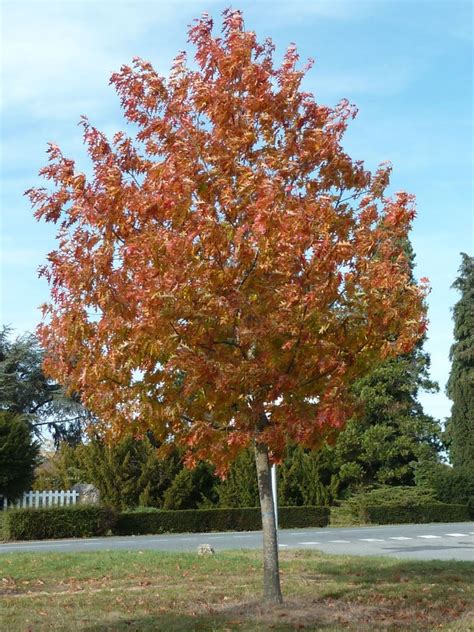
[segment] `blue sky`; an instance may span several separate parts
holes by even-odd
[[[433,289],[428,301],[430,324],[426,348],[432,358],[432,377],[440,383],[441,393],[421,397],[426,410],[440,420],[449,415],[450,403],[443,393],[450,366],[448,356],[452,338],[451,308],[458,296],[450,287],[457,274],[461,251],[473,254],[472,171],[472,5],[470,1],[450,0],[346,0],[262,1],[233,4],[244,12],[246,28],[256,31],[259,39],[272,37],[280,57],[290,42],[295,42],[303,60],[311,56],[317,61],[306,80],[305,88],[315,93],[318,101],[332,105],[345,96],[360,109],[346,136],[345,148],[354,158],[363,159],[370,170],[386,159],[393,162],[392,190],[408,190],[417,195],[418,209],[412,239],[417,258],[416,275],[429,277]],[[205,11],[211,14],[219,27],[221,11],[230,3],[204,0],[129,2],[117,0],[91,0],[54,2],[6,0],[0,2],[2,22],[1,199],[1,324],[10,324],[18,334],[34,328],[41,317],[37,306],[48,299],[48,285],[37,277],[37,269],[54,245],[54,228],[35,222],[23,191],[39,182],[37,171],[46,161],[46,141],[56,142],[69,157],[77,158],[85,171],[81,135],[77,123],[81,114],[87,114],[96,126],[110,134],[122,126],[118,97],[108,83],[111,74],[137,55],[149,60],[165,75],[175,54],[187,48],[186,26]]]

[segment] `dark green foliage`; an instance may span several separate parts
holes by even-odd
[[[75,443],[80,439],[82,425],[91,419],[90,415],[80,404],[78,398],[67,397],[60,385],[56,384],[46,377],[42,370],[43,352],[35,336],[30,333],[10,341],[10,330],[5,327],[0,331],[0,410],[22,415],[40,437],[42,427],[48,427],[58,443],[62,438]]]
[[[341,508],[347,510],[354,519],[358,519],[366,506],[387,506],[391,505],[396,506],[404,506],[408,508],[415,508],[421,505],[436,503],[434,490],[422,487],[413,487],[401,486],[395,487],[386,486],[356,494],[341,503]]]
[[[474,519],[474,496],[471,496],[468,501],[467,505],[469,513],[470,519]]]
[[[5,512],[3,529],[5,540],[25,540],[99,536],[104,535],[112,528],[116,520],[116,515],[115,511],[107,507],[87,505],[87,506],[56,507],[40,509],[16,509]]]
[[[171,510],[176,510],[193,509],[201,507],[208,507],[216,504],[217,500],[217,495],[215,487],[218,479],[213,475],[211,467],[204,463],[200,463],[197,467],[192,470],[183,467],[176,475],[165,491],[163,495],[162,505],[164,509]]]
[[[109,446],[96,437],[88,443],[73,447],[64,442],[52,459],[48,473],[40,473],[35,487],[69,489],[74,483],[81,482],[91,483],[99,489],[102,502],[122,509],[143,505],[162,507],[164,493],[181,469],[180,459],[177,453],[173,452],[165,458],[158,457],[156,448],[148,437],[138,440],[131,437],[126,437],[116,443]]]
[[[329,454],[328,450],[314,451],[309,451],[297,446],[288,446],[284,460],[277,468],[278,503],[282,506],[312,506],[329,505],[331,498],[331,478]],[[252,449],[247,449],[241,453],[231,468],[226,481],[217,481],[216,485],[219,507],[259,507],[259,501],[254,454]]]
[[[161,510],[157,512],[122,512],[119,516],[113,532],[119,535],[136,535],[150,533],[194,532],[194,533],[214,531],[247,531],[258,530],[262,528],[260,508],[229,508],[227,509],[210,509],[175,511]],[[329,515],[329,509],[324,507],[293,507],[291,508],[280,508],[279,521],[281,528],[322,527],[328,525]]]
[[[435,498],[440,501],[446,503],[465,504],[469,502],[471,498],[474,499],[474,470],[467,467],[451,467],[445,464],[438,463],[422,470],[417,475],[417,483],[433,490]]]
[[[84,481],[95,485],[100,491],[102,501],[118,508],[126,508],[144,504],[161,507],[163,494],[173,480],[180,468],[176,452],[165,459],[158,459],[156,449],[147,437],[137,440],[130,437],[126,437],[115,444],[108,445],[97,439],[92,440],[89,444],[83,445],[76,450]]]
[[[31,428],[21,415],[8,412],[0,411],[0,495],[5,496],[10,500],[14,500],[31,487],[34,476],[34,470],[39,460],[39,446],[32,436]]]
[[[466,467],[474,472],[474,258],[462,252],[462,261],[458,277],[452,286],[461,293],[461,297],[454,307],[453,311],[454,323],[454,342],[450,352],[450,357],[452,364],[449,380],[447,386],[447,394],[453,402],[451,417],[448,422],[446,433],[450,459],[454,467]]]
[[[122,512],[119,516],[113,532],[119,535],[135,535],[151,533],[173,533],[188,532],[193,533],[214,531],[245,530],[261,530],[261,521],[260,510],[256,508],[233,508],[229,509],[174,510],[161,510],[153,513],[143,512]]]
[[[298,507],[279,507],[278,512],[279,528],[295,528],[318,527],[323,527],[327,526],[329,522],[330,510],[328,507],[318,506],[302,506]]]
[[[435,490],[422,487],[383,487],[366,492],[356,494],[341,504],[341,509],[346,510],[350,518],[359,523],[387,524],[427,522],[460,521],[469,519],[469,511],[466,503],[458,504],[452,504],[442,503],[436,499]]]
[[[417,506],[408,506],[404,504],[368,505],[361,510],[360,517],[364,523],[377,524],[427,523],[434,522],[458,522],[470,520],[470,513],[467,505],[449,504],[434,502],[432,503],[427,503]]]
[[[436,462],[440,448],[440,427],[433,418],[425,414],[417,398],[419,390],[434,390],[435,385],[428,380],[429,359],[419,348],[407,355],[387,361],[376,369],[368,376],[355,384],[354,391],[362,404],[362,409],[339,438],[334,450],[335,459],[342,469],[336,474],[339,481],[339,494],[344,496],[344,492],[376,484],[383,485],[413,485],[417,463],[429,461]]]
[[[428,378],[429,358],[422,352],[420,347],[408,355],[387,361],[372,371],[370,375],[356,383],[353,390],[361,405],[359,412],[348,424],[333,446],[324,445],[317,451],[307,451],[300,447],[289,447],[285,458],[279,469],[279,499],[281,503],[292,505],[314,504],[330,505],[355,493],[375,485],[410,486],[415,485],[415,473],[421,464],[437,464],[441,445],[439,424],[431,417],[425,414],[417,399],[419,390],[433,390],[437,387]]]
[[[284,460],[277,468],[278,503],[282,506],[329,505],[332,498],[332,487],[333,481],[331,457],[331,452],[327,449],[316,451],[309,451],[297,446],[289,446],[286,451]],[[227,479],[216,483],[219,506],[228,507],[234,507],[259,506],[259,502],[254,455],[251,449],[244,450],[231,468]]]
[[[76,483],[85,481],[85,473],[82,466],[80,456],[81,446],[75,446],[63,440],[59,445],[56,452],[44,457],[41,464],[35,471],[35,479],[31,489],[40,491],[45,490],[65,490],[70,489]]]
[[[245,449],[239,456],[236,461],[231,467],[227,479],[223,481],[218,482],[216,488],[219,506],[227,508],[234,507],[259,507],[259,496],[254,453],[252,449]]]
[[[332,452],[326,446],[317,451],[310,451],[297,446],[289,446],[282,464],[278,468],[278,500],[281,505],[297,506],[306,505],[330,505],[334,495],[333,485],[334,477],[333,470],[335,466],[332,460]]]

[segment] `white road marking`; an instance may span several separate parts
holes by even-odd
[[[402,536],[395,536],[393,537],[389,537],[389,539],[394,540],[411,540],[414,538]]]
[[[371,538],[359,538],[359,541],[372,542],[381,542],[385,541],[383,539]]]
[[[290,545],[284,544],[280,544],[277,546],[282,547],[287,547]]]
[[[468,534],[458,533],[447,533],[446,536],[455,537],[468,537]]]
[[[350,543],[350,541],[348,540],[331,540],[328,542],[333,543]]]
[[[316,545],[320,544],[319,542],[311,541],[308,541],[304,542],[300,542],[297,544],[304,545]]]
[[[441,536],[433,535],[419,535],[418,538],[431,539],[441,539]]]

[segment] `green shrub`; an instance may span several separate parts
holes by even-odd
[[[133,507],[126,510],[127,512],[134,513],[156,513],[160,511],[161,510],[156,507],[144,506],[136,506],[138,507]]]
[[[119,515],[114,528],[114,533],[121,535],[156,533],[204,532],[215,531],[237,531],[258,530],[262,528],[260,508],[233,508],[225,509],[217,508],[215,509],[189,510],[161,510],[157,512],[123,512]],[[283,528],[320,527],[328,525],[329,509],[325,507],[280,507],[279,512],[279,526]]]
[[[40,509],[15,509],[6,511],[4,517],[4,537],[8,540],[22,540],[65,538],[74,537],[87,537],[105,535],[113,526],[116,520],[116,513],[112,508],[87,505],[87,506],[56,507]]]
[[[433,473],[430,486],[434,489],[437,500],[447,503],[464,504],[468,503],[471,498],[474,499],[474,471],[461,467],[457,468],[453,468],[446,466],[440,466]]]
[[[469,498],[467,505],[469,513],[470,519],[474,519],[474,496],[473,496]]]
[[[374,524],[426,523],[433,522],[447,522],[468,521],[470,517],[467,505],[448,504],[435,502],[433,503],[425,503],[420,505],[392,504],[368,505],[362,508],[360,517],[364,522]]]
[[[357,522],[361,520],[361,513],[367,506],[390,505],[405,506],[408,508],[438,502],[435,498],[433,490],[425,488],[404,486],[384,486],[373,490],[356,494],[341,503],[340,509],[347,519]]]
[[[284,528],[326,527],[329,524],[330,508],[323,506],[299,506],[297,507],[279,507],[279,527]]]

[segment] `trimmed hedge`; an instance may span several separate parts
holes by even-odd
[[[413,505],[391,504],[369,505],[361,508],[360,513],[360,518],[365,522],[373,524],[427,523],[432,522],[461,522],[470,520],[470,513],[467,505],[439,503],[435,502],[432,503],[425,503],[417,506]]]
[[[3,523],[3,532],[5,540],[22,540],[68,538],[73,537],[87,537],[105,535],[113,526],[117,517],[116,513],[112,508],[89,505],[79,506],[42,508],[15,509],[4,512]]]
[[[121,512],[113,529],[114,534],[121,535],[133,535],[165,533],[224,531],[247,531],[258,530],[262,528],[260,508],[218,508],[201,510],[161,510],[157,512]],[[279,512],[279,527],[286,528],[319,527],[327,526],[329,520],[329,507],[280,507]]]
[[[329,524],[330,514],[330,508],[323,506],[294,506],[290,507],[279,507],[278,511],[279,525],[280,528],[294,528],[317,527],[324,527]]]

